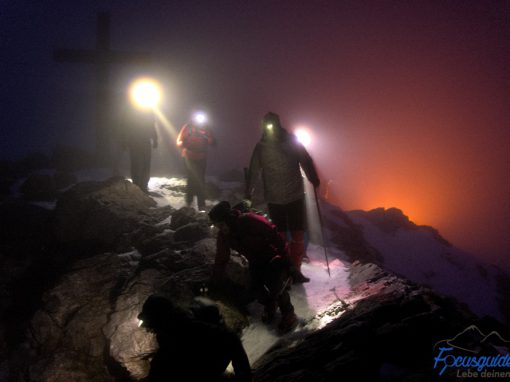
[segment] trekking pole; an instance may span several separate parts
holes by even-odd
[[[316,205],[318,213],[319,220],[321,231],[322,240],[327,267],[327,269],[329,277],[331,277],[329,264],[329,260],[328,258],[326,245],[324,233],[324,229],[322,215],[319,203],[316,186],[315,188],[314,186],[314,193]]]

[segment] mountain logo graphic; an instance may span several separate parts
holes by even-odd
[[[453,348],[475,354],[479,353],[484,349],[491,348],[495,350],[500,354],[510,354],[510,341],[503,338],[497,331],[493,331],[488,334],[484,334],[476,325],[471,325],[465,329],[454,337],[449,339],[438,341],[434,346],[434,350],[440,345],[447,345]]]

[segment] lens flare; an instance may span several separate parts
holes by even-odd
[[[160,85],[154,80],[149,78],[141,78],[134,81],[131,85],[129,91],[129,96],[132,103],[135,107],[141,110],[148,110],[155,109],[161,101],[162,94]]]

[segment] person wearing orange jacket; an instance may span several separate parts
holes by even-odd
[[[200,114],[195,120],[184,125],[181,129],[177,138],[177,145],[182,151],[182,155],[186,171],[187,182],[185,199],[188,206],[192,205],[195,195],[197,198],[197,205],[199,211],[205,210],[205,201],[206,197],[205,182],[205,173],[207,165],[207,154],[209,146],[216,146],[216,141],[211,131],[207,125],[204,115]]]

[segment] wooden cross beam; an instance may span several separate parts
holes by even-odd
[[[95,118],[96,140],[96,153],[100,161],[108,161],[111,150],[111,132],[112,100],[109,82],[109,67],[111,64],[134,65],[143,65],[152,61],[151,57],[148,53],[115,51],[110,49],[110,23],[111,17],[109,13],[99,12],[97,16],[96,46],[94,50],[78,49],[55,49],[53,56],[55,61],[65,63],[89,63],[95,65],[96,71],[96,113]]]

